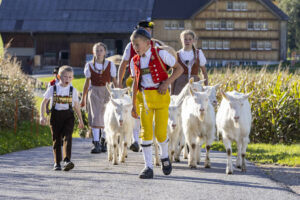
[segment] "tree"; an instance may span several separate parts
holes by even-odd
[[[288,46],[290,50],[300,50],[300,1],[298,0],[275,0],[277,6],[283,10],[289,17],[290,18],[288,22]]]

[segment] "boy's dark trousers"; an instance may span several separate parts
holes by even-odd
[[[74,126],[74,114],[72,110],[58,110],[52,109],[50,121],[50,126],[52,135],[53,145],[54,162],[59,164],[62,160],[61,143],[63,137],[63,151],[64,161],[67,160],[71,160],[72,135]]]

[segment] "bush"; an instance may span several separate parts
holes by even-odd
[[[0,128],[12,128],[14,125],[14,118],[16,107],[16,100],[18,100],[18,122],[25,120],[30,121],[32,114],[32,110],[36,113],[35,107],[35,103],[33,91],[33,87],[32,80],[21,71],[20,63],[17,62],[16,58],[12,58],[11,56],[7,55],[4,57],[0,55],[0,114]]]
[[[229,91],[234,90],[247,93],[253,91],[253,93],[249,99],[251,105],[253,122],[250,137],[251,142],[258,143],[283,143],[288,144],[300,142],[300,90],[300,75],[298,70],[291,74],[288,69],[283,70],[279,67],[275,70],[269,72],[265,66],[259,71],[249,68],[244,69],[238,68],[215,69],[210,72],[211,79],[211,84],[221,83],[223,91]],[[221,96],[219,92],[217,98],[221,101]]]

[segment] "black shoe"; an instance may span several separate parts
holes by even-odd
[[[152,179],[153,177],[153,169],[152,169],[148,167],[144,168],[143,171],[139,174],[139,178],[144,179]]]
[[[100,153],[101,152],[100,145],[99,141],[95,141],[94,144],[94,146],[92,150],[91,148],[91,153]]]
[[[60,164],[59,163],[55,163],[54,166],[53,170],[56,171],[60,171],[62,169]]]
[[[169,175],[172,171],[172,167],[171,163],[168,156],[167,158],[166,158],[162,159],[161,160],[162,165],[162,170],[165,175]]]
[[[137,142],[135,142],[131,144],[130,149],[131,150],[134,152],[139,152],[139,148],[140,150],[139,145]]]
[[[74,168],[74,163],[70,162],[72,161],[66,160],[65,159],[64,164],[63,171],[68,171]]]
[[[101,138],[100,145],[100,151],[103,152],[107,152],[107,143],[105,142],[105,138]]]

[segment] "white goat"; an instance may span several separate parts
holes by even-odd
[[[127,155],[127,146],[130,142],[133,129],[133,124],[134,122],[131,113],[132,105],[131,100],[128,101],[129,96],[125,95],[122,99],[115,99],[111,98],[109,102],[107,103],[106,108],[104,115],[105,130],[107,139],[108,153],[108,160],[113,162],[114,166],[118,164],[117,157],[119,155],[119,162],[125,162],[125,158]]]
[[[221,84],[219,84],[221,83],[217,84],[213,86],[203,86],[203,90],[208,92],[209,98],[210,101],[213,106],[215,107],[217,106],[217,102],[216,93],[217,90]]]
[[[249,142],[249,137],[251,126],[251,108],[247,98],[251,95],[251,93],[245,94],[234,91],[225,93],[221,91],[223,98],[217,113],[216,118],[217,124],[217,128],[222,134],[223,142],[227,152],[227,161],[226,174],[232,174],[233,172],[232,159],[231,155],[232,155],[231,143],[235,141],[237,142],[238,156],[237,155],[236,166],[237,168],[241,168],[244,173],[246,170],[246,166],[245,159],[247,146]]]
[[[200,155],[196,155],[201,152],[199,148],[205,141],[206,145],[206,157],[204,165],[206,168],[210,168],[211,164],[210,163],[209,155],[210,147],[215,137],[215,114],[214,109],[209,100],[208,92],[197,92],[190,90],[191,95],[188,96],[183,100],[181,116],[182,116],[182,128],[185,138],[187,145],[188,143],[189,150],[188,161],[188,165],[192,168],[196,168],[196,160],[199,164],[200,160]]]

